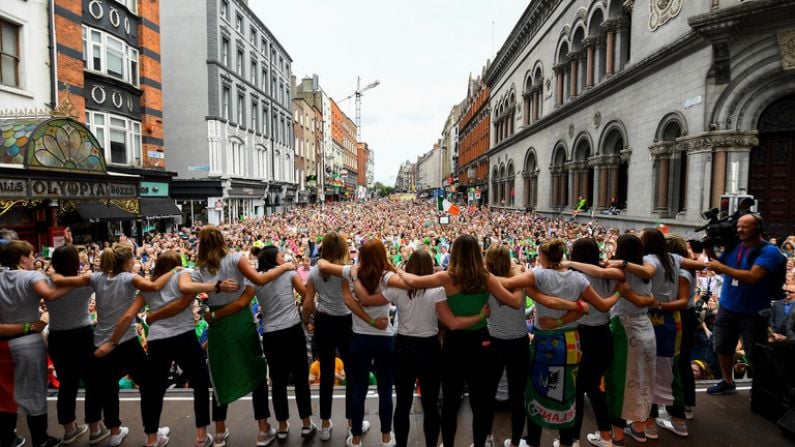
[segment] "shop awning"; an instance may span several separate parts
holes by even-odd
[[[140,209],[142,218],[155,219],[163,219],[182,216],[181,210],[177,207],[173,199],[165,198],[140,198]]]
[[[124,211],[114,205],[90,204],[82,204],[77,206],[76,210],[84,219],[105,220],[134,220],[135,216]]]

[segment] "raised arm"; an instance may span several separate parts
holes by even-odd
[[[619,300],[619,295],[615,293],[609,297],[605,298],[601,297],[590,285],[581,293],[581,298],[588,302],[601,312],[606,312]]]
[[[72,290],[72,286],[60,286],[57,288],[52,288],[46,280],[42,279],[35,282],[32,286],[33,291],[41,298],[47,301],[51,301],[59,299]]]
[[[159,277],[154,281],[149,280],[138,275],[133,275],[132,283],[138,290],[143,291],[157,291],[161,290],[168,282],[170,280],[176,269],[172,269],[172,270],[164,274]]]
[[[687,270],[697,270],[699,271],[705,269],[706,267],[704,263],[688,258],[682,258],[681,260],[680,267]]]
[[[257,272],[245,257],[241,257],[238,263],[238,269],[248,280],[258,286],[264,285],[276,279],[284,272],[290,270],[295,270],[295,264],[291,262],[286,262],[266,272]]]
[[[255,288],[251,286],[247,286],[240,297],[217,310],[209,313],[210,317],[208,321],[206,314],[204,319],[210,324],[211,324],[220,319],[235,314],[240,311],[247,308],[250,304],[255,294]]]
[[[522,274],[507,278],[508,277],[498,277],[498,278],[504,288],[508,289],[517,289],[525,287],[535,286],[535,276],[533,270],[527,270]]]
[[[605,268],[590,264],[572,261],[563,261],[562,265],[571,268],[589,276],[609,280],[623,281],[625,278],[624,272],[617,268]]]
[[[195,295],[201,293],[220,292],[235,292],[239,290],[240,286],[236,281],[229,279],[220,281],[220,286],[217,282],[215,283],[210,282],[204,283],[198,282],[194,282],[189,274],[180,274],[178,278],[178,286],[181,293]]]
[[[150,312],[147,316],[147,321],[150,325],[154,322],[172,317],[178,314],[194,302],[196,294],[185,293],[180,297],[168,303],[156,311]]]
[[[104,357],[110,353],[117,346],[119,341],[125,333],[140,310],[146,303],[144,298],[139,294],[133,302],[119,319],[116,324],[115,328],[110,340],[104,343],[97,348],[94,354],[97,357]]]
[[[445,270],[428,275],[421,276],[405,272],[401,270],[398,270],[398,274],[405,284],[410,287],[416,289],[424,289],[438,287],[444,287],[449,284],[449,275]]]
[[[438,317],[441,322],[451,330],[459,330],[466,329],[481,322],[490,316],[490,309],[488,304],[484,305],[480,312],[478,314],[469,316],[458,316],[454,315],[446,299],[435,304]]]
[[[359,318],[363,321],[367,322],[369,325],[383,331],[388,325],[388,318],[383,317],[376,319],[367,314],[363,308],[360,302],[356,300],[350,292],[349,284],[346,280],[342,280],[341,284],[342,292],[346,306]]]
[[[324,259],[320,259],[317,261],[317,265],[320,271],[321,272],[328,275],[331,275],[342,278],[345,266],[332,263]]]
[[[90,285],[91,277],[92,273],[87,273],[82,275],[76,276],[64,276],[57,273],[53,273],[50,278],[54,285],[58,287],[81,287]]]

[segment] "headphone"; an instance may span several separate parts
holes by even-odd
[[[756,228],[759,234],[761,235],[765,233],[764,221],[762,217],[759,213],[753,212],[748,212],[747,215],[751,215],[754,219],[756,223]]]

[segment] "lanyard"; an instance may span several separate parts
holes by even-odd
[[[744,257],[747,250],[741,243],[738,248],[737,257],[737,267],[740,268],[741,266],[741,262]]]

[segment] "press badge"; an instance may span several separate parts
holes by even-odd
[[[733,279],[731,283],[732,286],[735,287],[739,287],[739,281],[737,279]]]

